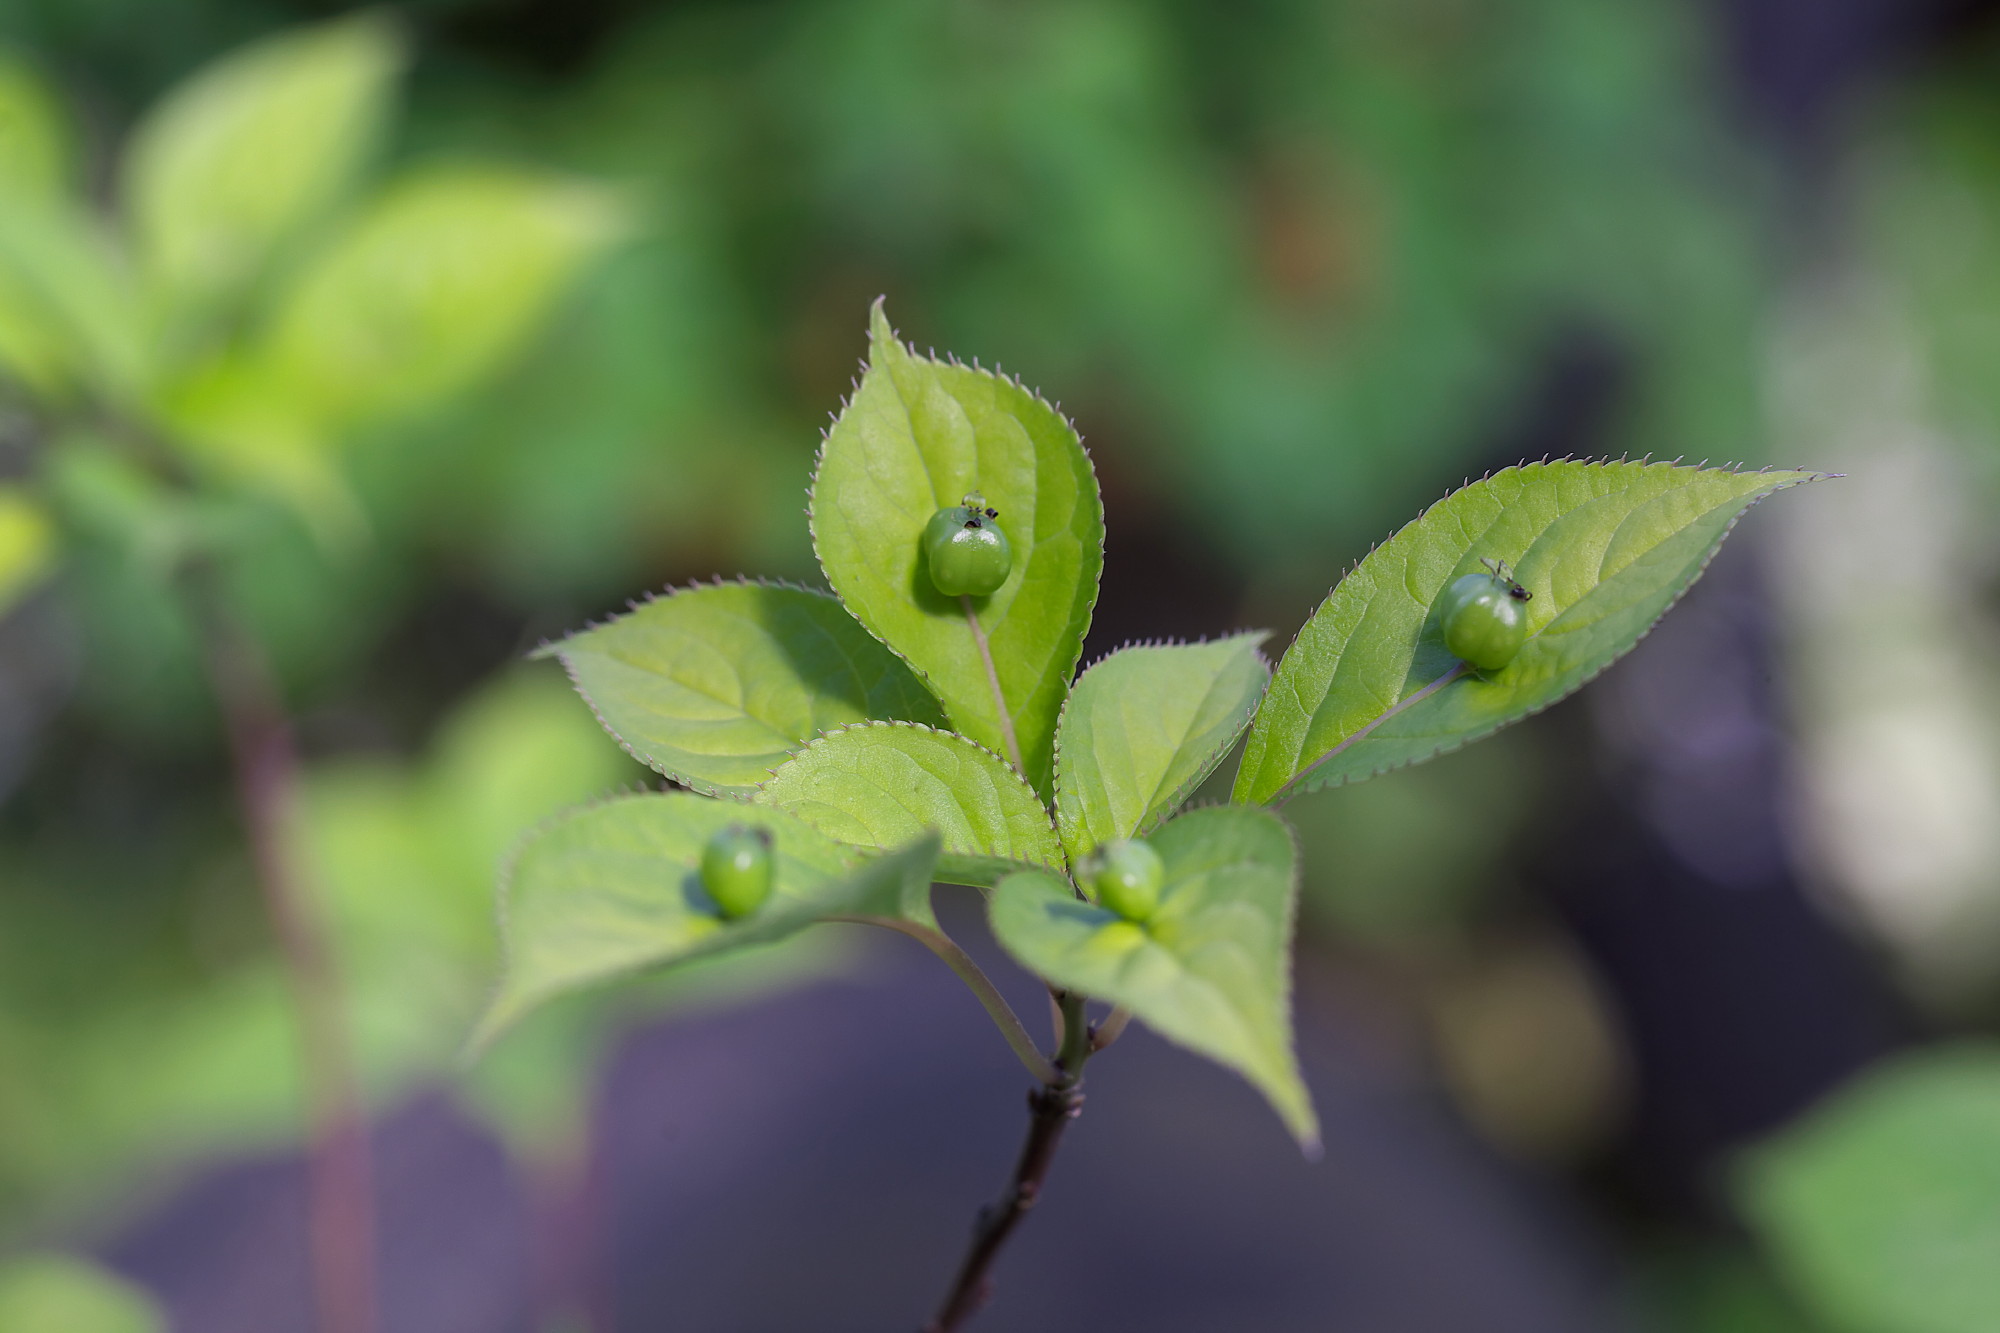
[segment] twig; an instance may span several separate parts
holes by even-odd
[[[1060,1002],[1064,1023],[1063,1044],[1056,1061],[1063,1080],[1029,1093],[1030,1123],[1027,1139],[1006,1192],[996,1204],[982,1212],[969,1247],[946,1299],[923,1333],[955,1333],[991,1298],[991,1268],[1009,1236],[1037,1201],[1067,1124],[1080,1114],[1084,1098],[1080,1086],[1083,1068],[1091,1053],[1083,997],[1065,993]]]
[[[197,563],[187,575],[210,681],[227,735],[241,815],[260,895],[292,990],[311,1129],[308,1153],[308,1226],[314,1296],[320,1333],[373,1333],[377,1326],[373,1187],[367,1127],[345,1025],[340,981],[319,923],[289,856],[296,815],[297,757],[275,679],[261,648],[231,614],[212,568]]]

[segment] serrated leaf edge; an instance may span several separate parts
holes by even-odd
[[[1057,846],[1061,848],[1061,841],[1048,806],[1020,772],[1002,756],[988,747],[960,733],[913,721],[892,719],[872,719],[842,725],[822,731],[789,757],[782,768],[835,737],[848,732],[899,728],[926,732],[969,747],[992,759],[1002,772],[1018,783],[1042,812]],[[1066,878],[1066,869],[1062,865],[1000,857],[971,857],[998,865],[1046,869]],[[778,768],[766,770],[771,778],[754,790],[760,794],[778,774]]]
[[[1139,837],[1156,830],[1183,810],[1189,796],[1208,778],[1252,725],[1275,666],[1262,646],[1272,635],[1272,630],[1243,630],[1212,637],[1206,635],[1193,639],[1145,639],[1128,641],[1090,661],[1078,671],[1058,713],[1054,735],[1052,760],[1053,798],[1049,806],[1060,844],[1068,851],[1062,837],[1060,812],[1064,769],[1062,742],[1069,710],[1075,696],[1074,685],[1088,671],[1122,653],[1138,649],[1205,645],[1256,636],[1258,640],[1251,653],[1265,667],[1265,688],[1246,712],[1226,745],[1222,746],[1215,765],[1182,784],[1132,836]]]
[[[1753,507],[1782,491],[1844,475],[1813,470],[1765,467],[1752,470],[1739,466],[1684,465],[1677,459],[1663,466],[1694,472],[1721,472],[1733,475],[1758,475],[1776,472],[1796,472],[1797,477],[1750,498],[1732,516],[1688,578],[1674,590],[1660,612],[1634,639],[1580,679],[1567,691],[1481,730],[1447,742],[1428,752],[1360,774],[1336,779],[1315,778],[1316,773],[1349,745],[1453,677],[1450,671],[1404,699],[1297,773],[1263,805],[1274,809],[1301,795],[1358,783],[1451,753],[1537,715],[1573,696],[1636,648],[1651,633],[1707,569],[1734,528]],[[1653,466],[1644,459],[1581,459],[1566,457],[1551,460],[1545,457],[1538,464],[1580,463],[1603,466],[1631,463]],[[1539,465],[1533,462],[1497,469],[1478,479],[1483,482],[1506,472]],[[1403,527],[1419,522],[1437,505],[1457,493],[1455,489],[1427,507]],[[1287,654],[1313,620],[1310,614],[1287,648]],[[1341,583],[1362,563],[1358,559],[1341,578]],[[1339,583],[1326,594],[1330,599]],[[1382,544],[1371,545],[1369,555]]]
[[[657,602],[667,601],[688,594],[728,587],[759,587],[789,590],[828,600],[846,610],[845,604],[831,591],[785,579],[738,575],[717,577],[710,581],[693,580],[685,586],[673,586],[626,601],[626,611],[595,620],[553,642],[547,640],[526,655],[526,660],[537,661],[553,657],[560,663],[576,694],[581,698],[602,729],[636,762],[691,791],[720,799],[746,798],[756,787],[740,792],[672,769],[643,754],[613,728],[579,675],[564,646]],[[786,753],[795,756],[803,746]],[[848,613],[858,626],[860,621]]]
[[[524,1015],[525,1009],[494,1020],[516,961],[511,912],[512,888],[520,861],[531,844],[573,819],[613,805],[654,796],[687,795],[750,808],[755,804],[743,797],[655,788],[638,783],[616,787],[596,796],[558,808],[515,836],[500,856],[496,867],[495,928],[500,950],[500,965],[480,1011],[481,1015],[462,1053],[461,1062],[469,1066]],[[605,984],[643,972],[661,964],[644,962],[604,975],[598,982]],[[848,872],[858,868],[864,858],[858,854],[842,856]],[[849,845],[826,839],[844,852]],[[789,812],[775,811],[790,818]],[[770,811],[774,807],[754,807]]]
[[[1101,591],[1105,549],[1105,513],[1101,487],[1090,450],[1077,426],[1062,410],[1060,406],[1020,380],[995,368],[990,370],[980,365],[976,358],[968,365],[949,353],[949,360],[940,361],[934,350],[927,356],[904,340],[892,324],[890,334],[911,358],[967,370],[1017,389],[1051,412],[1071,434],[1085,458],[1092,483],[1090,490],[1096,508],[1098,533],[1097,548],[1099,577],[1092,584],[1081,627],[1076,636],[1074,650],[1065,669],[1066,682],[1064,704],[1067,705],[1067,686],[1074,684],[1083,648]],[[865,356],[859,362],[859,374],[850,382],[849,391],[840,401],[838,408],[829,413],[829,425],[822,427],[807,488],[806,514],[810,543],[824,574],[825,563],[821,554],[814,499],[832,429],[844,417],[860,387],[861,378],[871,367]],[[935,685],[930,674],[849,610],[849,614],[911,670],[950,717],[942,693]],[[878,309],[883,311],[886,320],[886,294],[879,294],[870,305],[870,319]],[[1054,787],[1054,758],[1051,754],[1051,791]],[[1002,763],[1013,770],[1012,762],[1001,756]]]

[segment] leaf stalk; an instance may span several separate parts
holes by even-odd
[[[970,596],[961,596],[960,601],[977,648],[993,695],[1007,757],[1024,778],[1028,777],[1013,720],[1005,699],[988,639]]]

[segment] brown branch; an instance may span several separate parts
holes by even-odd
[[[1029,1095],[1030,1123],[1028,1134],[1008,1188],[999,1201],[981,1213],[971,1243],[940,1311],[924,1328],[923,1333],[955,1333],[991,1299],[991,1268],[1009,1237],[1037,1201],[1067,1125],[1080,1114],[1084,1098],[1080,1086],[1084,1063],[1091,1054],[1083,997],[1065,994],[1060,1001],[1064,1025],[1062,1048],[1055,1062],[1063,1072],[1063,1082],[1033,1090]]]
[[[239,806],[259,893],[292,990],[311,1133],[307,1156],[309,1244],[319,1333],[373,1333],[377,1326],[373,1187],[367,1126],[344,1020],[341,982],[308,895],[297,877],[290,852],[296,817],[298,761],[276,682],[261,647],[233,617],[212,568],[197,565],[188,576],[208,673],[231,751]]]

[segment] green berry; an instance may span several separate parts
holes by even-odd
[[[733,919],[753,914],[767,899],[772,887],[774,869],[771,834],[765,828],[731,824],[711,836],[702,853],[700,873],[703,886],[723,917]]]
[[[1164,865],[1158,854],[1142,839],[1121,839],[1102,844],[1087,856],[1080,868],[1098,903],[1129,921],[1142,922],[1151,917],[1158,904],[1164,880]]]
[[[1525,606],[1530,594],[1518,583],[1502,574],[1471,573],[1451,583],[1440,599],[1440,616],[1446,648],[1455,656],[1483,671],[1499,670],[1513,660],[1527,637]]]
[[[925,527],[923,544],[930,577],[938,591],[949,597],[990,595],[1004,583],[1013,565],[1010,544],[997,522],[998,512],[986,506],[983,496],[972,492],[958,505],[937,510]]]

